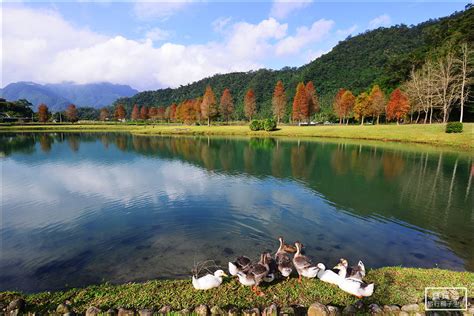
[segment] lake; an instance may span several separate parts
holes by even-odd
[[[430,267],[474,271],[474,246],[473,175],[472,154],[417,145],[310,139],[293,140],[281,138],[147,137],[116,133],[103,134],[45,133],[4,134],[0,134],[2,209],[0,232],[0,290],[20,290],[30,292],[76,287],[105,282],[119,283],[162,278],[188,278],[195,263],[210,259],[225,267],[228,261],[242,254],[255,258],[264,250],[276,250],[278,243],[276,239],[281,234],[289,242],[300,240],[305,246],[305,252],[316,261],[332,266],[343,256],[351,262],[362,259],[368,268],[387,266]]]

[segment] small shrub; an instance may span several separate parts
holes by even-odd
[[[261,120],[252,120],[249,125],[250,130],[254,131],[258,131],[263,129],[263,125]]]
[[[463,130],[463,124],[460,122],[449,122],[446,124],[446,128],[445,132],[448,133],[461,133]]]
[[[275,120],[271,118],[269,118],[264,120],[263,125],[265,131],[271,131],[275,130],[277,125]]]

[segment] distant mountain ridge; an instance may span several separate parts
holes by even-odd
[[[66,82],[55,84],[40,84],[32,82],[17,82],[9,84],[0,91],[2,98],[10,100],[26,99],[31,102],[36,110],[39,104],[43,103],[47,105],[51,111],[56,111],[63,110],[71,103],[81,107],[88,107],[99,108],[113,104],[118,98],[125,97],[130,97],[139,92],[127,85],[104,83],[78,84],[70,82]]]

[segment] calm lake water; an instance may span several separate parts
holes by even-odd
[[[0,227],[0,290],[40,291],[80,286],[107,281],[116,283],[161,278],[187,278],[195,262],[213,258],[221,265],[241,254],[256,258],[261,251],[276,249],[279,234],[289,241],[301,240],[307,253],[318,262],[334,265],[341,256],[353,261],[362,259],[369,268],[393,265],[443,268],[474,271],[474,251],[473,170],[471,154],[412,145],[303,140],[188,137],[144,137],[119,134],[55,134],[0,134],[2,208]]]

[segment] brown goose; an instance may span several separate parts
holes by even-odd
[[[302,276],[309,278],[313,278],[316,277],[318,271],[318,267],[313,265],[309,257],[302,255],[301,252],[302,245],[299,241],[295,242],[295,247],[297,248],[297,252],[295,254],[293,258],[293,263],[299,275],[298,282],[301,283],[301,280]]]
[[[247,272],[240,271],[236,272],[240,283],[246,286],[252,286],[252,291],[258,295],[263,296],[264,294],[258,287],[261,281],[267,276],[269,272],[268,257],[268,253],[262,253],[260,257],[260,262],[252,264]]]

